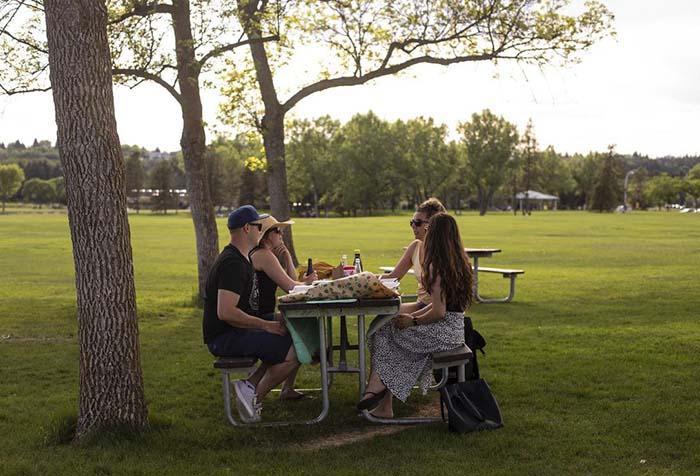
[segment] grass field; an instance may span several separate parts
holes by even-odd
[[[456,436],[441,425],[424,426],[353,442],[352,436],[377,428],[356,417],[357,383],[355,376],[339,376],[331,391],[331,414],[320,426],[273,429],[233,429],[224,421],[219,378],[201,341],[201,312],[190,304],[196,287],[193,231],[190,216],[131,216],[143,366],[152,430],[141,436],[103,438],[88,447],[76,448],[60,443],[66,424],[76,415],[78,370],[73,265],[66,215],[57,214],[17,214],[0,216],[0,474],[400,474],[651,474],[698,474],[700,470],[700,338],[698,276],[700,268],[700,216],[660,212],[610,216],[580,212],[549,212],[525,217],[500,214],[458,216],[465,246],[503,248],[502,255],[483,261],[484,266],[513,266],[527,270],[519,280],[514,303],[476,306],[469,312],[488,343],[481,367],[501,405],[506,427],[496,431]],[[407,216],[377,218],[297,220],[295,238],[299,257],[334,262],[360,247],[366,269],[393,264],[411,237]],[[270,416],[314,415],[320,400],[281,404],[269,399],[265,413]],[[506,292],[507,281],[491,275],[482,278],[482,294],[493,295]],[[434,396],[409,399],[409,404],[396,406],[401,415],[435,403]],[[317,367],[302,369],[299,387],[318,386]],[[332,438],[347,444],[324,448],[322,444]],[[415,290],[411,277],[405,278],[404,291]]]

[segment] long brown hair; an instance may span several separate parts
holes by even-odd
[[[445,213],[437,213],[429,220],[429,227],[424,241],[422,282],[426,290],[430,291],[438,276],[441,280],[442,296],[449,311],[464,310],[473,303],[473,277],[472,268],[464,249],[457,224],[453,217]]]

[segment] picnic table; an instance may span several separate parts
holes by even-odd
[[[299,347],[307,347],[309,342],[301,342],[296,336],[295,327],[297,323],[304,321],[308,323],[310,317],[316,320],[319,351],[322,405],[321,413],[315,418],[304,423],[310,424],[322,421],[327,415],[329,411],[329,390],[334,373],[357,373],[359,377],[359,396],[364,394],[366,378],[366,344],[365,315],[384,315],[397,313],[401,302],[400,298],[390,298],[388,299],[346,299],[315,301],[306,301],[291,303],[279,303],[278,308],[282,314],[295,340],[295,347],[300,353]],[[346,316],[357,316],[358,350],[358,368],[348,367],[344,360],[347,347],[347,338],[341,335],[340,345],[341,359],[337,366],[333,366],[332,359],[333,344],[332,325],[332,318],[342,318],[341,333],[343,332]],[[300,351],[314,353],[313,348]]]
[[[498,248],[471,248],[465,247],[464,249],[467,255],[471,258],[472,262],[474,283],[474,294],[478,302],[487,304],[492,303],[502,303],[512,301],[515,294],[515,280],[518,275],[524,274],[524,270],[518,269],[513,269],[486,267],[479,267],[479,259],[492,257],[496,253],[500,253],[502,250]],[[505,278],[510,279],[510,285],[509,294],[503,298],[488,298],[482,297],[479,293],[478,285],[479,281],[479,272],[500,274]],[[387,274],[392,272],[395,267],[387,266],[381,266],[380,270]],[[413,274],[412,268],[409,273]]]

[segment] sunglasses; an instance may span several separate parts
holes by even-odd
[[[428,223],[428,221],[424,220],[419,220],[413,219],[409,221],[411,227],[412,226],[419,227],[421,226]]]
[[[260,223],[247,223],[251,226],[256,226],[259,232],[262,230],[263,225]]]

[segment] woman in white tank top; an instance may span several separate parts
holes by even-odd
[[[412,268],[416,279],[418,283],[417,294],[417,301],[414,303],[406,303],[402,305],[400,312],[405,313],[413,312],[425,306],[431,302],[431,297],[425,289],[421,279],[422,274],[423,244],[428,228],[428,223],[431,217],[437,213],[446,212],[445,208],[439,200],[435,198],[430,198],[419,205],[410,222],[410,225],[414,235],[415,240],[409,244],[401,258],[396,265],[393,271],[385,277],[400,279]]]

